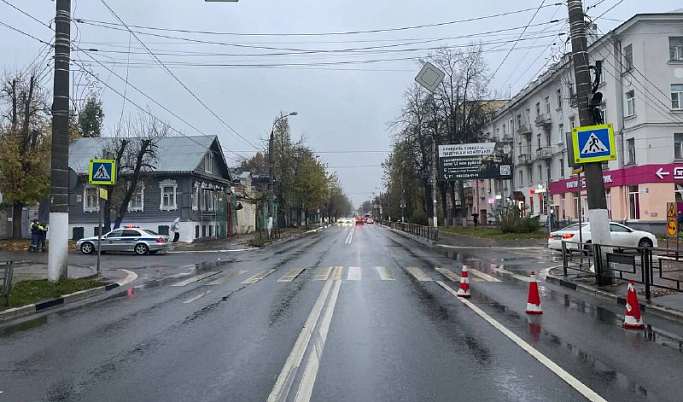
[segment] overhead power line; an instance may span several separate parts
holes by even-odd
[[[104,5],[117,20],[126,27],[133,36],[163,68],[171,76],[194,98],[208,111],[219,121],[233,133],[238,137],[256,149],[258,149],[258,147],[234,129],[219,116],[210,108],[181,80],[149,49],[139,37],[135,34],[104,0],[100,0]]]
[[[370,34],[375,33],[393,32],[445,26],[462,23],[478,21],[495,18],[513,15],[535,10],[541,10],[534,7],[514,11],[456,20],[427,24],[380,29],[345,31],[317,32],[299,33],[250,33],[228,32],[209,31],[167,28],[138,25],[127,25],[127,27],[157,31],[170,32],[211,35],[248,36],[277,36],[281,37],[292,36],[319,36],[342,35]],[[89,21],[101,24],[117,25],[109,22],[92,20],[81,20],[84,21]],[[542,6],[544,8],[564,5],[560,2]]]

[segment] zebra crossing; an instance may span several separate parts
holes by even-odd
[[[396,281],[397,273],[404,272],[411,278],[419,282],[451,281],[456,282],[460,281],[460,275],[450,268],[441,267],[423,268],[419,267],[393,268],[383,266],[365,267],[351,266],[347,267],[339,266],[331,266],[311,269],[302,267],[296,267],[289,270],[277,278],[276,283],[286,283],[294,281],[306,271],[313,270],[314,274],[310,280],[314,281],[325,281],[329,280],[354,282],[365,281]],[[170,285],[172,287],[183,287],[193,284],[199,283],[205,286],[215,286],[224,284],[232,280],[240,280],[241,284],[252,285],[277,272],[277,269],[268,269],[260,271],[250,272],[243,270],[233,271],[221,276],[222,271],[209,271],[186,278]],[[471,282],[489,282],[493,283],[502,282],[498,278],[475,269],[469,268]]]

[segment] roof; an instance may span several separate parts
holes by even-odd
[[[214,142],[218,140],[216,136],[168,136],[157,140],[157,151],[156,172],[193,172],[203,160],[204,156]],[[113,137],[101,137],[97,138],[82,138],[72,141],[69,145],[69,166],[78,174],[87,174],[90,159],[98,158],[103,149],[111,144]]]

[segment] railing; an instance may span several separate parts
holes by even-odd
[[[518,125],[518,133],[521,135],[528,135],[532,133],[532,132],[531,128],[529,124],[525,122],[522,123]]]
[[[518,156],[518,164],[520,164],[521,165],[530,163],[531,160],[529,155],[527,154],[521,154],[519,155]]]
[[[595,275],[597,286],[609,285],[614,280],[632,281],[645,285],[645,296],[648,301],[652,296],[651,291],[652,287],[679,292],[683,292],[683,253],[673,250],[660,248],[640,247],[631,247],[562,241],[562,252],[564,276],[568,275],[570,270]],[[579,251],[579,257],[574,256],[573,251]]]
[[[548,146],[546,147],[542,147],[537,149],[536,152],[536,157],[537,159],[541,159],[552,158],[552,147]]]
[[[541,114],[543,115],[538,115],[535,119],[535,124],[538,126],[542,126],[551,125],[552,121],[549,115]]]
[[[2,285],[0,289],[0,295],[4,300],[4,304],[6,307],[9,306],[9,302],[12,283],[14,270],[14,264],[12,260],[6,261],[0,261],[0,274],[2,275],[0,284]]]
[[[397,222],[392,222],[388,224],[393,228],[417,236],[425,238],[429,240],[438,240],[438,229],[430,226],[426,226],[417,224]]]

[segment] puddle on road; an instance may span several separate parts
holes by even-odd
[[[4,328],[0,329],[0,337],[9,336],[13,335],[17,333],[37,328],[42,326],[48,323],[48,319],[49,315],[45,315],[40,317],[29,320],[12,325],[8,326]]]

